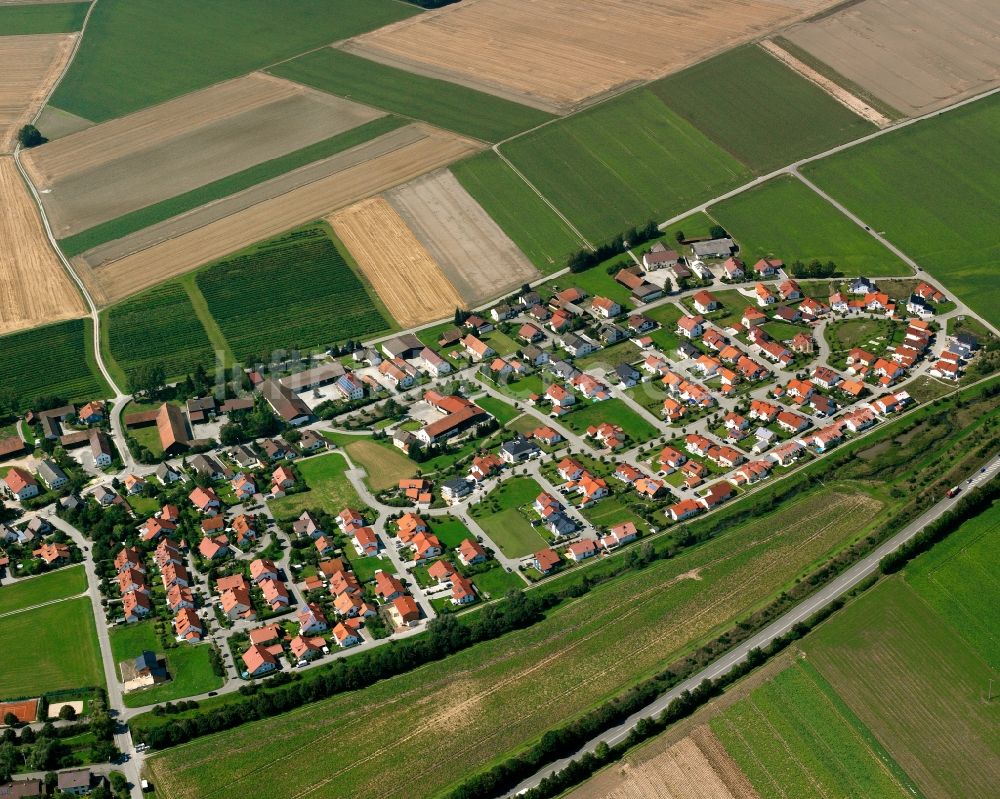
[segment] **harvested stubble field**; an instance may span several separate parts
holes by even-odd
[[[411,327],[448,316],[457,308],[468,307],[439,266],[392,206],[382,196],[367,199],[331,216],[328,220],[392,315],[402,327]]]
[[[0,154],[13,152],[17,130],[32,119],[51,87],[62,71],[72,49],[75,35],[51,34],[50,35],[0,36]]]
[[[391,680],[155,755],[148,762],[159,792],[170,799],[202,799],[239,794],[249,799],[302,796],[366,798],[404,795],[413,799],[435,795],[471,771],[537,737],[540,731],[569,718],[663,666],[684,649],[766,600],[815,560],[860,533],[854,519],[876,517],[879,503],[864,494],[830,490],[819,492],[678,557],[621,578],[553,611],[544,621]],[[359,754],[356,740],[342,732],[362,724],[371,743]],[[296,767],[280,782],[263,781],[260,776],[295,761]],[[323,749],[322,759],[300,757],[304,747]]]
[[[918,123],[803,168],[804,174],[906,253],[943,284],[947,294],[953,292],[989,322],[1000,326],[1000,282],[996,278],[996,265],[1000,257],[1000,246],[996,234],[996,221],[1000,216],[1000,150],[995,146],[1000,134],[1000,96],[996,95]]]
[[[104,305],[250,245],[264,237],[273,236],[305,222],[319,218],[474,152],[480,145],[419,123],[400,128],[366,143],[168,222],[181,231],[174,237],[94,269],[80,256],[73,260],[100,305]]]
[[[83,299],[46,238],[38,212],[11,156],[2,156],[0,160],[0,333],[6,333],[60,320],[81,317],[85,312]]]
[[[494,152],[487,151],[452,165],[451,172],[469,193],[514,242],[517,246],[543,273],[548,274],[565,266],[570,256],[584,244],[543,200]]]
[[[476,306],[489,299],[514,289],[539,277],[539,272],[511,240],[469,194],[448,170],[439,170],[398,187],[386,193],[387,200],[437,262],[468,306]]]
[[[24,162],[39,190],[56,237],[64,238],[352,129],[381,116],[382,112],[261,73],[255,73],[85,130],[26,152]]]
[[[832,5],[834,0],[780,0],[772,3],[741,0],[538,0],[528,4],[515,0],[469,0],[361,35],[348,44],[354,53],[416,73],[449,80],[556,113],[564,112],[610,91],[672,72]],[[684,35],[670,36],[668,32],[680,29]]]
[[[874,587],[802,643],[808,658],[929,799],[993,795],[1000,780],[1000,713],[996,701],[989,705],[985,700],[990,678],[996,682],[1000,677],[904,579],[892,578]]]
[[[548,121],[552,118],[549,114],[453,83],[434,79],[398,69],[333,48],[322,48],[268,69],[272,73],[329,92],[412,118],[419,119],[463,135],[495,142]]]
[[[195,275],[195,283],[236,358],[243,361],[259,356],[266,360],[276,350],[309,349],[386,332],[391,326],[359,277],[346,261],[325,225],[311,225],[256,244],[244,251],[210,266]]]
[[[279,178],[377,138],[407,124],[407,120],[392,116],[382,116],[369,122],[263,162],[103,223],[70,237],[59,240],[60,249],[68,256],[83,254],[88,263],[96,266],[189,229],[183,224],[201,216],[193,214],[178,218],[205,205],[232,207],[230,197],[242,192],[243,208],[253,193],[246,191],[266,182]]]
[[[840,11],[794,26],[783,34],[786,38],[848,79],[908,116],[924,114],[997,85],[1000,80],[1000,55],[996,43],[1000,33],[1000,20],[994,0],[865,0],[847,4]]]
[[[820,799],[851,799],[855,797],[901,798],[920,794],[911,790],[913,783],[872,734],[815,669],[801,661],[792,665],[711,721],[711,729],[749,778],[759,795],[765,799],[779,799],[790,796]]]
[[[638,764],[623,767],[616,787],[610,790],[595,790],[586,785],[572,793],[573,799],[669,799],[759,799],[759,795],[707,726],[701,726],[663,752]]]

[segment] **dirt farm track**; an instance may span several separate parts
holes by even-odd
[[[397,129],[364,144],[166,222],[176,231],[172,237],[140,248],[143,237],[164,235],[151,228],[113,243],[116,247],[131,246],[138,250],[93,269],[90,253],[74,258],[73,263],[99,305],[106,305],[302,223],[314,220],[477,151],[482,145],[420,123]]]
[[[11,156],[2,156],[0,160],[0,335],[50,322],[83,316],[85,309],[82,297],[61,264],[45,236],[37,210]]]
[[[553,112],[568,111],[618,88],[671,73],[720,51],[768,33],[779,27],[808,17],[835,4],[836,0],[531,0],[467,0],[419,15],[358,37],[341,46],[347,51],[414,72],[449,80]]]
[[[45,35],[0,36],[0,155],[13,152],[16,132],[20,127],[30,121],[53,84],[61,73],[72,49],[77,34],[43,34]]]

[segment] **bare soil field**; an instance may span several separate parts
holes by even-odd
[[[439,266],[391,205],[381,196],[365,200],[331,216],[328,220],[339,238],[343,241],[394,318],[405,328],[445,317],[466,304]]]
[[[959,99],[984,91],[1000,83],[1000,18],[995,0],[864,0],[822,18],[794,26],[782,35],[908,117],[925,114]]]
[[[539,277],[539,272],[496,223],[458,182],[449,170],[438,170],[385,193],[388,201],[439,265],[467,304],[472,307]]]
[[[37,210],[11,156],[0,157],[0,335],[46,323],[84,316],[85,310],[81,296],[52,249],[44,233]]]
[[[187,231],[92,270],[87,256],[73,259],[99,304],[105,305],[307,221],[314,220],[475,152],[481,144],[420,124],[400,128],[371,141],[217,203],[205,206],[166,224],[187,226]],[[253,204],[240,206],[247,201],[247,193],[253,198]]]
[[[758,795],[746,777],[712,733],[706,726],[699,726],[689,735],[654,757],[636,765],[626,764],[619,769],[615,788],[604,790],[585,787],[573,793],[574,797],[585,796],[591,799],[760,799]]]
[[[32,150],[25,161],[39,189],[52,190],[42,197],[56,237],[62,238],[343,132],[382,116],[383,112],[267,75],[253,74],[78,132]]]
[[[30,121],[64,68],[77,34],[42,34],[44,35],[0,36],[0,155],[13,152],[17,130]]]
[[[555,113],[566,112],[621,87],[659,77],[834,5],[835,0],[533,0],[468,0],[389,25],[343,44],[344,50],[423,75],[449,80]]]

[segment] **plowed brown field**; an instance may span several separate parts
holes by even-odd
[[[13,152],[17,130],[33,118],[51,87],[63,70],[77,34],[43,34],[45,35],[0,36],[0,154]]]
[[[532,0],[468,0],[433,12],[422,14],[355,38],[344,47],[354,53],[418,73],[443,78],[557,113],[567,111],[612,90],[679,70],[710,55],[762,35],[835,4],[836,0]]]
[[[537,278],[539,273],[518,248],[448,170],[439,170],[386,192],[386,198],[416,237],[439,265],[467,305],[473,307]]]
[[[335,232],[348,248],[394,318],[405,328],[448,316],[458,307],[465,307],[464,301],[431,256],[388,202],[380,197],[365,200],[331,216],[329,220]]]
[[[226,82],[50,142],[27,153],[23,159],[39,190],[52,189],[42,196],[55,236],[62,238],[328,138],[382,116],[383,112],[296,84],[259,73]]]
[[[82,298],[48,242],[35,206],[11,156],[0,157],[0,333],[6,333],[46,323],[83,316],[85,309]]]
[[[1000,18],[996,0],[865,0],[814,21],[797,25],[784,34],[790,40],[902,113],[911,116],[927,113],[1000,84]]]
[[[73,259],[97,302],[105,305],[300,224],[321,217],[470,154],[482,146],[472,141],[420,124],[405,127],[305,168],[321,175],[311,182],[269,197],[262,197],[259,202],[222,218],[214,218],[213,206],[206,206],[204,210],[214,221],[92,270],[83,258]],[[247,191],[268,191],[273,181]],[[199,209],[187,217],[189,222],[198,220]]]

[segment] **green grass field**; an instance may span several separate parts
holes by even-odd
[[[0,587],[0,614],[27,608],[41,603],[73,596],[86,590],[87,580],[83,565],[80,564]]]
[[[66,33],[80,30],[89,5],[87,1],[30,5],[0,5],[0,35],[20,35],[54,33]]]
[[[259,243],[196,272],[195,283],[206,300],[208,309],[237,358],[242,360],[269,355],[272,350],[311,349],[350,339],[355,340],[387,331],[391,326],[390,318],[345,255],[346,249],[336,244],[328,225],[313,224]]]
[[[90,319],[77,319],[36,328],[0,337],[0,350],[3,354],[3,368],[0,372],[0,390],[8,391],[17,398],[19,407],[28,408],[40,396],[57,396],[70,401],[84,401],[110,396],[111,391],[97,369],[92,350],[92,323]]]
[[[1000,680],[1000,673],[986,663],[943,617],[900,577],[894,577],[875,586],[803,642],[808,659],[829,682],[927,796],[988,796],[1000,779],[1000,703],[986,704],[989,679]]]
[[[749,180],[751,172],[664,104],[651,90],[640,89],[511,141],[500,148],[521,172],[592,241],[602,241],[652,218],[659,221]],[[530,225],[530,214],[525,213],[525,225]]]
[[[960,529],[909,565],[906,570],[906,582],[945,619],[994,670],[1000,670],[1000,638],[995,623],[1000,601],[1000,575],[996,569],[1000,559],[1000,505],[994,505],[991,509],[964,523]]]
[[[417,75],[333,48],[324,48],[306,54],[270,69],[273,74],[369,105],[421,120],[458,133],[494,143],[552,119],[548,113],[450,82]]]
[[[388,440],[374,440],[367,436],[348,435],[333,433],[323,433],[326,438],[343,449],[355,465],[365,470],[369,487],[376,491],[398,486],[400,480],[413,477],[418,468],[417,464],[404,454]]]
[[[995,278],[995,265],[1000,259],[1000,242],[996,235],[996,220],[1000,215],[1000,152],[994,145],[1000,133],[1000,97],[993,96],[967,106],[918,123],[804,168],[806,175],[914,259],[943,285],[947,294],[954,292],[991,323],[1000,325],[1000,283]]]
[[[117,674],[119,662],[137,657],[145,650],[166,654],[168,671],[172,678],[169,682],[124,695],[125,707],[140,707],[168,701],[173,701],[219,688],[223,682],[222,678],[214,674],[211,669],[209,645],[193,645],[183,644],[165,651],[156,634],[152,620],[140,623],[114,627],[109,634]]]
[[[0,698],[36,696],[47,691],[105,685],[91,601],[87,596],[60,602],[6,617],[0,623],[0,650],[3,654],[3,667],[0,671]]]
[[[709,213],[740,243],[742,259],[751,264],[763,256],[779,257],[787,264],[800,260],[807,263],[816,258],[823,263],[833,260],[844,274],[882,276],[912,275],[912,270],[884,246],[798,180],[790,176],[782,176],[710,208]]]
[[[649,88],[671,108],[690,122],[709,138],[758,173],[765,173],[789,163],[875,131],[875,126],[845,108],[822,90],[756,46],[748,45],[730,51],[655,82]]]
[[[805,660],[790,666],[713,720],[710,727],[749,779],[762,799],[777,799],[790,796],[832,799],[909,797],[912,782],[855,714],[850,710],[825,679]]]
[[[334,515],[346,507],[360,508],[361,502],[357,493],[344,474],[347,468],[345,459],[338,453],[331,453],[302,461],[296,465],[296,470],[309,488],[306,492],[290,495],[273,501],[268,504],[278,520],[290,520],[296,518],[307,508],[318,508]]]
[[[106,337],[106,350],[122,375],[127,376],[145,366],[162,365],[168,378],[177,378],[192,373],[199,363],[210,373],[216,362],[216,357],[205,330],[196,313],[189,296],[180,282],[172,281],[152,288],[113,306],[105,311],[101,337]]]
[[[472,577],[472,581],[484,598],[493,599],[499,599],[505,596],[509,590],[523,588],[525,584],[524,580],[516,573],[507,571],[502,567],[498,565],[488,570],[477,574]]]
[[[515,477],[506,480],[490,493],[488,501],[473,506],[472,515],[494,543],[510,558],[520,558],[548,546],[548,542],[519,509],[523,507],[530,512],[531,504],[543,490],[535,480],[525,477]],[[495,511],[487,511],[489,500],[495,500],[499,508]]]
[[[485,395],[476,399],[475,403],[495,417],[501,426],[505,426],[515,418],[519,416],[522,412],[506,402],[489,395]]]
[[[83,41],[70,69],[52,97],[51,105],[95,122],[114,118],[274,63],[340,39],[347,38],[420,12],[415,7],[389,0],[273,0],[175,0],[166,14],[160,0],[102,0],[94,9]]]
[[[559,422],[579,434],[585,434],[588,426],[607,422],[621,426],[633,445],[650,440],[658,435],[658,430],[641,417],[620,399],[615,398],[592,404],[587,401],[577,402],[579,408],[560,418]]]
[[[471,648],[435,664],[298,710],[155,754],[147,762],[158,790],[166,797],[211,796],[218,793],[254,795],[261,775],[304,747],[322,743],[326,757],[300,759],[297,767],[267,789],[273,799],[295,796],[308,788],[316,799],[349,795],[358,799],[402,795],[415,799],[440,795],[468,773],[537,738],[541,734],[656,670],[718,629],[720,625],[767,600],[823,554],[859,534],[856,513],[867,519],[877,515],[868,496],[830,490],[816,493],[694,549],[598,587],[578,599],[555,608],[540,623]],[[342,730],[363,724],[372,743],[363,758],[356,757],[357,741]]]
[[[485,151],[451,166],[451,171],[455,177],[544,275],[562,268],[570,255],[584,245],[549,206],[493,151]]]
[[[67,256],[77,255],[99,245],[125,236],[200,206],[231,195],[311,163],[324,159],[378,137],[403,125],[406,121],[398,117],[385,116],[319,142],[265,162],[101,224],[59,241],[60,247]]]

